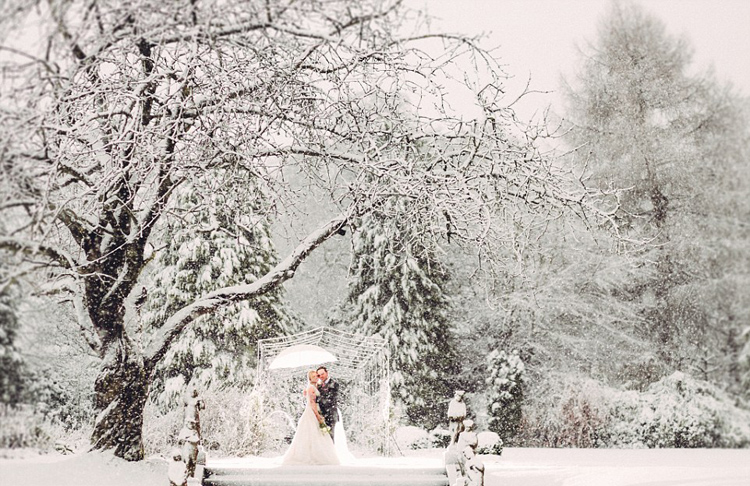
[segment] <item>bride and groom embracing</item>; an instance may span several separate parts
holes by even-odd
[[[334,442],[334,430],[338,417],[338,396],[339,384],[329,376],[327,368],[322,366],[315,370],[307,371],[307,383],[303,392],[305,399],[305,409],[300,419],[291,444],[282,461],[283,465],[337,465],[341,463]]]

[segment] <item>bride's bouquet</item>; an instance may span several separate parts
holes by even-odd
[[[319,427],[321,432],[325,434],[330,434],[331,432],[331,427],[326,424],[325,421],[321,421],[323,422],[319,422]]]

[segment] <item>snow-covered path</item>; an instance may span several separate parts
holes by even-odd
[[[750,486],[750,450],[695,449],[629,450],[577,449],[529,449],[507,448],[501,456],[482,456],[486,466],[486,486]],[[0,486],[162,486],[166,484],[166,462],[158,458],[138,463],[126,463],[107,454],[95,453],[83,453],[70,456],[38,456],[30,455],[13,459],[0,459]],[[359,458],[358,463],[368,466],[433,466],[441,463],[442,450],[409,451],[405,457],[383,458]],[[261,467],[275,467],[273,460],[261,458],[217,459],[212,460],[226,462],[240,462]]]
[[[595,449],[523,449],[509,448],[499,457],[486,457],[485,461],[488,486],[637,486],[750,486],[750,450],[701,449],[617,450]]]

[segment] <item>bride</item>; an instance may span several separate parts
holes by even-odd
[[[307,372],[308,383],[303,393],[306,403],[305,409],[300,419],[291,444],[282,461],[283,465],[339,465],[340,461],[332,438],[318,407],[317,401],[319,394],[317,386],[317,373],[314,369]]]

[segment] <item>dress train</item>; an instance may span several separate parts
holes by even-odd
[[[298,423],[293,440],[288,450],[283,457],[282,465],[337,465],[341,463],[334,443],[329,433],[321,428],[313,410],[308,403]]]

